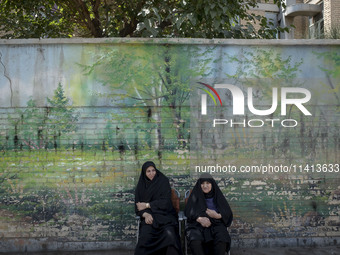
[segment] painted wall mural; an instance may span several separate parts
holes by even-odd
[[[132,249],[137,228],[134,213],[134,189],[140,174],[141,165],[147,160],[153,160],[162,172],[169,177],[173,186],[184,196],[185,191],[191,188],[200,173],[209,171],[213,174],[230,203],[236,217],[231,229],[234,246],[333,245],[340,241],[339,231],[340,223],[340,133],[340,43],[303,45],[277,44],[270,41],[260,43],[238,44],[228,40],[208,43],[199,41],[119,40],[85,43],[68,41],[54,42],[41,40],[19,43],[0,41],[0,251],[20,251],[36,249],[57,249],[61,243],[103,243],[98,248],[108,248],[107,243],[118,241],[128,242]],[[44,240],[33,245],[26,240]]]

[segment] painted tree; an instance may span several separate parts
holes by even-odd
[[[328,93],[329,97],[327,97],[326,105],[334,109],[334,111],[339,113],[340,109],[340,54],[335,50],[319,53],[315,53],[319,59],[323,59],[323,65],[320,66],[320,69],[323,70],[326,75],[326,81],[322,84],[326,89]],[[321,142],[326,152],[330,149],[328,145],[323,145],[325,141],[329,139],[333,141],[334,147],[334,154],[338,155],[340,148],[340,142],[339,123],[338,119],[331,118],[333,115],[325,114],[324,107],[320,106],[319,109],[323,117],[323,132],[321,132]],[[328,153],[326,153],[326,157],[328,157]]]
[[[299,67],[302,63],[302,60],[298,62],[294,62],[291,56],[283,57],[281,53],[271,49],[258,49],[254,50],[244,51],[241,57],[239,55],[233,56],[227,55],[227,60],[233,62],[238,66],[237,71],[233,74],[226,73],[227,77],[233,80],[235,84],[243,84],[256,89],[253,96],[257,97],[258,99],[271,98],[272,92],[271,90],[274,83],[280,86],[298,86],[296,78],[299,71]],[[261,94],[259,90],[263,92]]]
[[[53,148],[58,148],[57,141],[58,139],[60,145],[60,139],[62,135],[76,130],[76,123],[78,119],[78,114],[74,109],[70,107],[71,104],[69,99],[65,95],[62,85],[60,83],[54,93],[53,99],[47,98],[49,107],[37,107],[35,100],[31,99],[27,102],[27,106],[24,110],[18,109],[15,115],[10,115],[9,118],[13,128],[10,135],[13,137],[13,147],[16,149],[27,147],[34,150],[48,148],[51,141],[53,141]]]
[[[48,0],[1,0],[0,5],[0,18],[1,30],[4,31],[3,38],[50,38],[71,37],[75,35],[85,37],[187,37],[210,38],[274,38],[278,31],[287,30],[282,28],[273,28],[273,23],[265,17],[254,14],[249,10],[258,4],[257,0],[240,1],[230,0],[217,0],[213,1],[203,0],[174,0],[170,1],[154,0],[149,1],[143,0]],[[285,1],[280,0],[273,0],[280,8]]]
[[[226,54],[226,60],[237,65],[235,73],[225,73],[226,77],[231,80],[232,84],[238,85],[243,90],[245,95],[253,98],[254,105],[259,109],[269,109],[272,104],[273,98],[273,87],[301,87],[302,85],[296,78],[300,71],[299,68],[303,61],[294,61],[291,56],[283,56],[281,52],[271,49],[254,48],[250,50],[246,50],[240,55],[231,56]],[[252,148],[254,144],[262,144],[265,149],[269,139],[272,145],[272,153],[275,154],[278,149],[286,150],[289,142],[282,128],[278,128],[279,132],[274,134],[272,129],[261,136],[257,133],[248,133],[254,131],[251,129],[234,129],[233,138],[235,142],[245,147]],[[300,118],[297,112],[293,113],[292,105],[287,111],[287,119],[291,118],[294,113],[296,117]],[[247,95],[247,87],[253,88],[252,95]],[[276,118],[278,117],[271,113],[270,118]],[[252,115],[247,112],[247,116]],[[231,102],[231,98],[227,101]],[[280,104],[277,108],[280,109]],[[300,143],[304,146],[305,143]],[[300,132],[306,132],[304,130]]]
[[[60,82],[57,88],[54,92],[54,96],[51,99],[47,97],[47,101],[50,107],[46,109],[47,113],[47,118],[46,125],[48,135],[51,139],[53,136],[54,148],[57,148],[57,139],[59,139],[59,145],[60,143],[60,138],[62,135],[76,130],[76,123],[78,119],[78,114],[75,109],[71,107],[71,103],[69,99],[65,96],[66,95]]]
[[[338,107],[339,109],[340,105],[340,55],[338,52],[334,51],[327,51],[329,52],[319,53],[315,53],[318,57],[319,58],[323,59],[324,63],[324,66],[319,67],[325,72],[327,79],[327,83],[323,84],[327,86],[329,90],[328,90],[331,95],[333,95],[335,100]]]
[[[10,135],[13,140],[12,144],[14,149],[21,149],[25,147],[29,149],[40,149],[45,147],[44,137],[43,132],[43,128],[45,125],[46,116],[42,108],[37,107],[35,100],[31,99],[27,103],[27,105],[24,110],[17,109],[15,115],[9,115],[9,119],[13,129],[10,130]]]
[[[212,49],[202,50],[198,47],[162,45],[154,46],[143,45],[134,48],[127,46],[119,46],[113,49],[112,48],[102,49],[100,56],[96,55],[95,59],[99,59],[92,65],[84,68],[90,74],[95,71],[97,78],[105,86],[110,87],[110,91],[121,91],[110,95],[114,99],[134,101],[138,105],[143,106],[151,117],[153,118],[156,125],[157,149],[164,145],[162,132],[162,114],[169,114],[173,120],[173,126],[176,131],[177,140],[184,142],[185,138],[183,133],[185,121],[182,117],[183,107],[188,101],[192,86],[195,80],[205,76],[210,72],[209,64],[212,60],[206,57]],[[162,109],[161,106],[167,106]]]

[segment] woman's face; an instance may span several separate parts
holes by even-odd
[[[153,166],[149,166],[146,170],[146,176],[152,181],[156,174],[156,170]]]
[[[205,180],[202,184],[201,182],[201,187],[203,192],[205,193],[209,193],[210,192],[212,188],[212,184],[210,182],[206,181]]]

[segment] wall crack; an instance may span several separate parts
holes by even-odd
[[[4,76],[8,79],[11,93],[10,100],[10,104],[12,108],[13,106],[13,92],[12,83],[11,79],[7,73],[7,70],[5,65],[2,60],[2,52],[0,52],[0,64],[3,66],[4,70]]]

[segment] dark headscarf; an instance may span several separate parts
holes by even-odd
[[[189,222],[195,222],[198,217],[208,217],[207,213],[206,215],[207,205],[205,199],[208,198],[213,198],[214,203],[222,217],[222,221],[228,228],[233,220],[233,215],[230,207],[226,199],[218,186],[216,182],[210,174],[204,172],[197,181],[192,191],[185,208],[185,214],[187,217]],[[212,185],[212,190],[207,194],[204,193],[200,185],[205,181],[209,181]]]
[[[159,171],[156,167],[153,161],[148,161],[144,163],[142,167],[142,171],[141,176],[144,180],[146,190],[154,181],[155,183],[158,177],[160,172]],[[146,175],[146,170],[151,166],[152,166],[155,168],[156,172],[156,174],[152,181]]]
[[[155,164],[151,161],[148,161],[143,164],[142,169],[135,193],[135,203],[140,202],[145,202],[150,203],[151,209],[146,209],[138,212],[136,205],[135,207],[135,211],[137,215],[141,216],[145,211],[153,215],[154,221],[153,225],[160,225],[165,224],[176,221],[176,213],[171,202],[171,190],[168,178],[156,168]],[[151,166],[155,167],[156,173],[155,177],[151,181],[146,175],[146,169]]]

